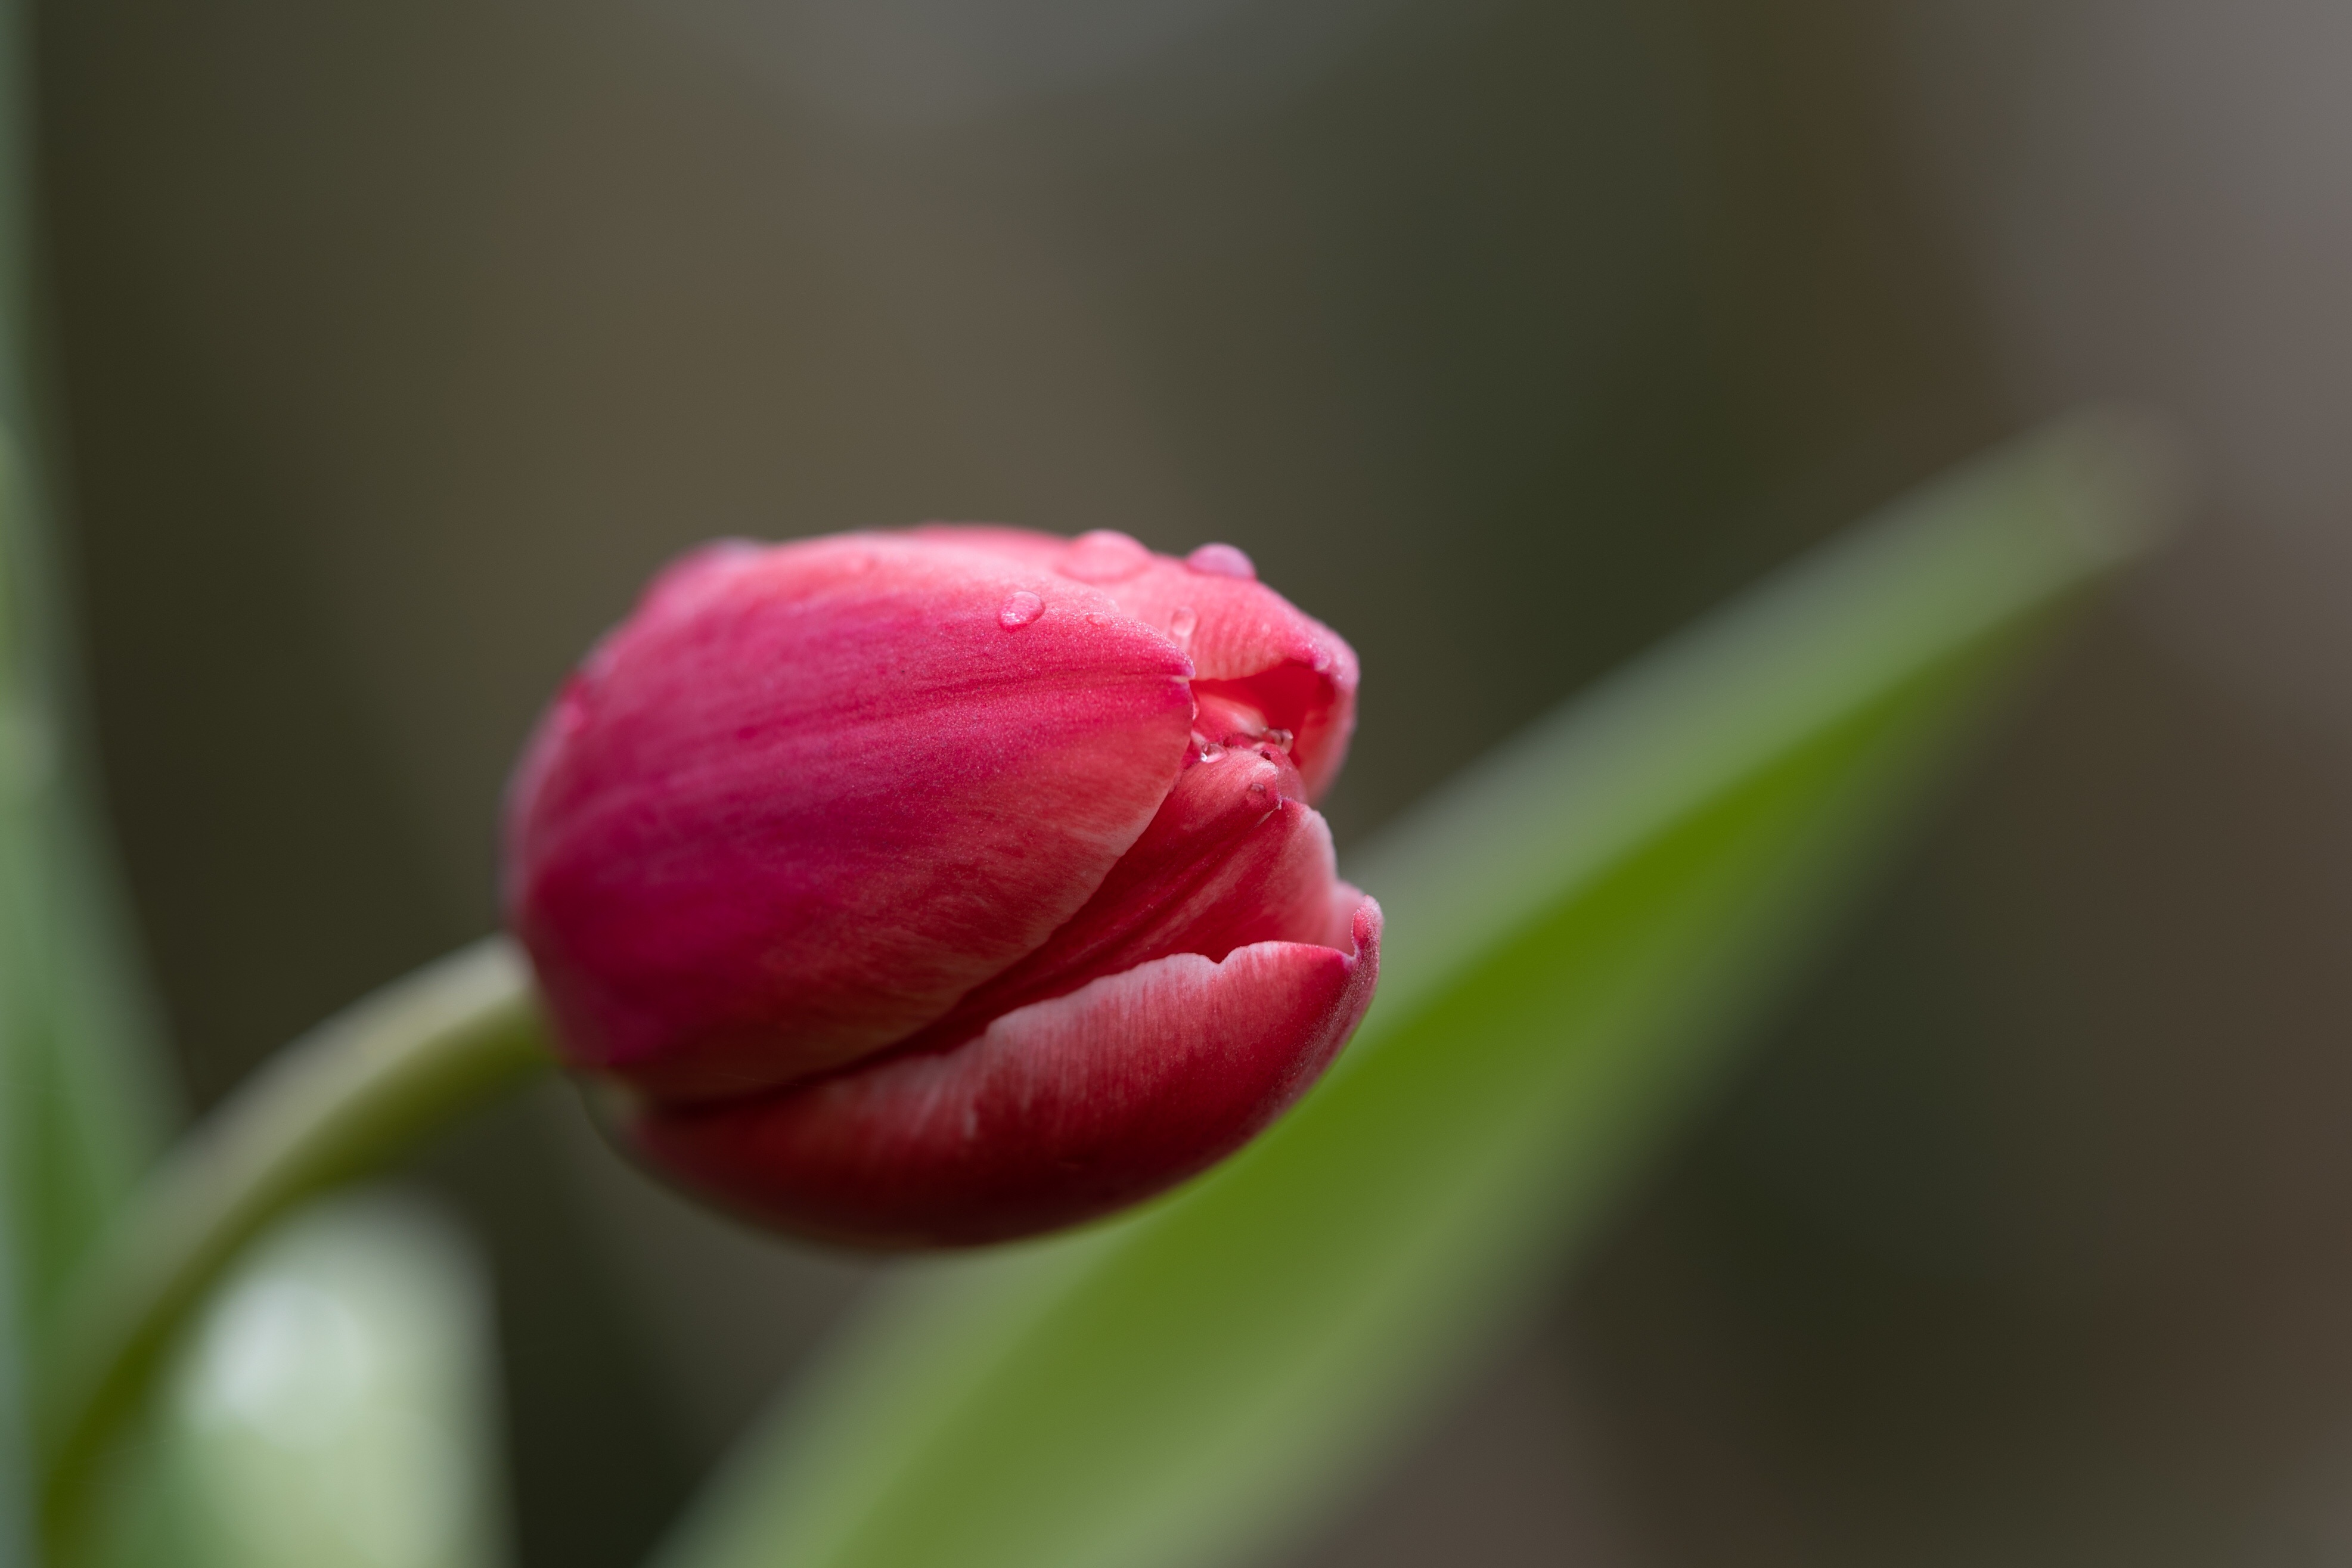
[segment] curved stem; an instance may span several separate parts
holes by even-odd
[[[181,1322],[250,1238],[301,1199],[374,1168],[464,1111],[551,1062],[527,967],[503,936],[470,946],[364,998],[294,1042],[174,1151],[104,1242],[69,1299],[40,1405],[47,1466],[42,1503],[44,1532],[55,1547],[79,1535],[97,1464],[145,1390]]]

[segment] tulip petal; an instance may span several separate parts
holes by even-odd
[[[1381,920],[1377,903],[1349,889],[1352,951],[1277,941],[1240,946],[1220,962],[1190,953],[1160,959],[999,1018],[973,1042],[945,1053],[900,1055],[755,1100],[709,1106],[643,1106],[627,1134],[654,1166],[761,1222],[850,1244],[898,1247],[976,1244],[1068,1226],[1139,1201],[1208,1167],[1248,1141],[1316,1081],[1352,1032],[1373,994]]]
[[[1026,566],[1094,586],[1112,598],[1122,611],[1171,636],[1193,660],[1201,690],[1223,692],[1245,701],[1294,737],[1290,747],[1304,778],[1309,802],[1319,800],[1341,768],[1352,731],[1359,674],[1356,655],[1344,639],[1255,580],[1152,553],[1127,536],[1103,529],[1071,540],[1026,530],[992,526],[932,524],[914,531],[914,536],[989,550]],[[1213,568],[1223,559],[1196,551]]]
[[[890,535],[864,535],[770,549],[733,546],[698,551],[656,582],[639,612],[593,654],[541,727],[510,798],[507,888],[511,923],[530,950],[572,1060],[666,1097],[763,1091],[895,1044],[1034,948],[1082,905],[1148,824],[1182,768],[1192,710],[1185,656],[1094,588],[990,553]]]
[[[1300,799],[1300,778],[1284,752],[1219,747],[1189,764],[1145,832],[1112,871],[1087,904],[1034,952],[965,998],[949,1014],[907,1043],[911,1051],[947,1050],[977,1036],[991,1020],[1017,1008],[1076,990],[1089,981],[1181,952],[1221,960],[1236,947],[1265,941],[1304,942],[1345,948],[1349,943],[1344,917],[1333,937],[1328,906],[1336,884],[1331,841],[1324,820]]]

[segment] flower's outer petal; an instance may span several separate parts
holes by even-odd
[[[661,1097],[761,1092],[893,1045],[1035,947],[1079,908],[1147,825],[1182,768],[1192,715],[1188,662],[1171,642],[1086,585],[948,541],[856,534],[775,548],[715,547],[691,556],[656,582],[637,612],[596,649],[543,722],[510,795],[506,874],[510,923],[530,951],[572,1060]]]
[[[1002,1013],[1072,991],[1095,979],[1180,952],[1220,960],[1236,947],[1265,941],[1307,942],[1344,948],[1349,945],[1345,920],[1332,941],[1329,904],[1335,882],[1331,840],[1323,819],[1302,800],[1299,775],[1278,748],[1223,748],[1190,763],[1145,831],[1083,908],[1033,953],[962,999],[949,1014],[908,1042],[908,1050],[943,1050],[969,1041]]]
[[[1100,529],[1071,540],[1025,530],[991,526],[932,524],[914,531],[917,538],[960,541],[1102,590],[1127,613],[1169,634],[1193,659],[1201,690],[1237,696],[1264,715],[1268,725],[1292,733],[1291,749],[1304,779],[1309,802],[1320,800],[1341,768],[1354,725],[1359,670],[1355,653],[1342,638],[1254,579],[1153,553],[1127,535]],[[1195,557],[1213,566],[1247,559],[1230,549],[1222,557],[1198,550]]]
[[[1311,944],[1265,943],[1237,948],[1220,962],[1192,954],[1161,959],[1002,1017],[971,1044],[945,1053],[900,1055],[760,1099],[713,1106],[640,1107],[626,1133],[653,1166],[760,1222],[835,1241],[885,1248],[977,1244],[1052,1230],[1109,1212],[1168,1188],[1239,1148],[1312,1085],[1354,1030],[1373,994],[1381,917],[1375,902],[1355,894],[1350,953]]]

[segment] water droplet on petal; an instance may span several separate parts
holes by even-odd
[[[1289,749],[1295,738],[1294,732],[1289,729],[1276,727],[1268,728],[1265,737],[1272,745],[1286,751]]]
[[[998,619],[1000,625],[1008,632],[1016,632],[1033,623],[1045,612],[1045,603],[1037,594],[1021,590],[1010,595],[1000,609]]]
[[[1320,674],[1328,672],[1335,660],[1330,649],[1318,643],[1313,650],[1311,666],[1316,673]]]
[[[1230,544],[1213,542],[1199,547],[1187,557],[1187,564],[1197,573],[1254,581],[1256,575],[1252,559],[1243,551]]]
[[[1141,572],[1150,562],[1150,553],[1139,541],[1117,530],[1093,530],[1080,536],[1070,547],[1060,568],[1065,574],[1083,581],[1100,583],[1120,580]]]
[[[1170,629],[1172,637],[1181,646],[1187,645],[1198,624],[1198,615],[1191,606],[1181,606],[1174,612],[1171,621]]]

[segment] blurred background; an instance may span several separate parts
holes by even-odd
[[[952,517],[1127,530],[1164,549],[1227,538],[1364,656],[1362,730],[1330,816],[1345,847],[1512,728],[1794,552],[1941,466],[2086,397],[2168,411],[2203,463],[2198,527],[2089,617],[1945,803],[1866,919],[1524,1332],[1297,1564],[2314,1564],[2352,1562],[2352,11],[2298,0],[415,0],[405,6],[83,0],[38,7],[45,266],[83,619],[110,806],[194,1106],[352,996],[493,925],[498,791],[536,706],[657,562],[693,540]],[[554,1087],[450,1138],[417,1176],[484,1242],[494,1269],[518,1561],[530,1568],[629,1565],[873,1270],[744,1235],[674,1200],[613,1159]]]

